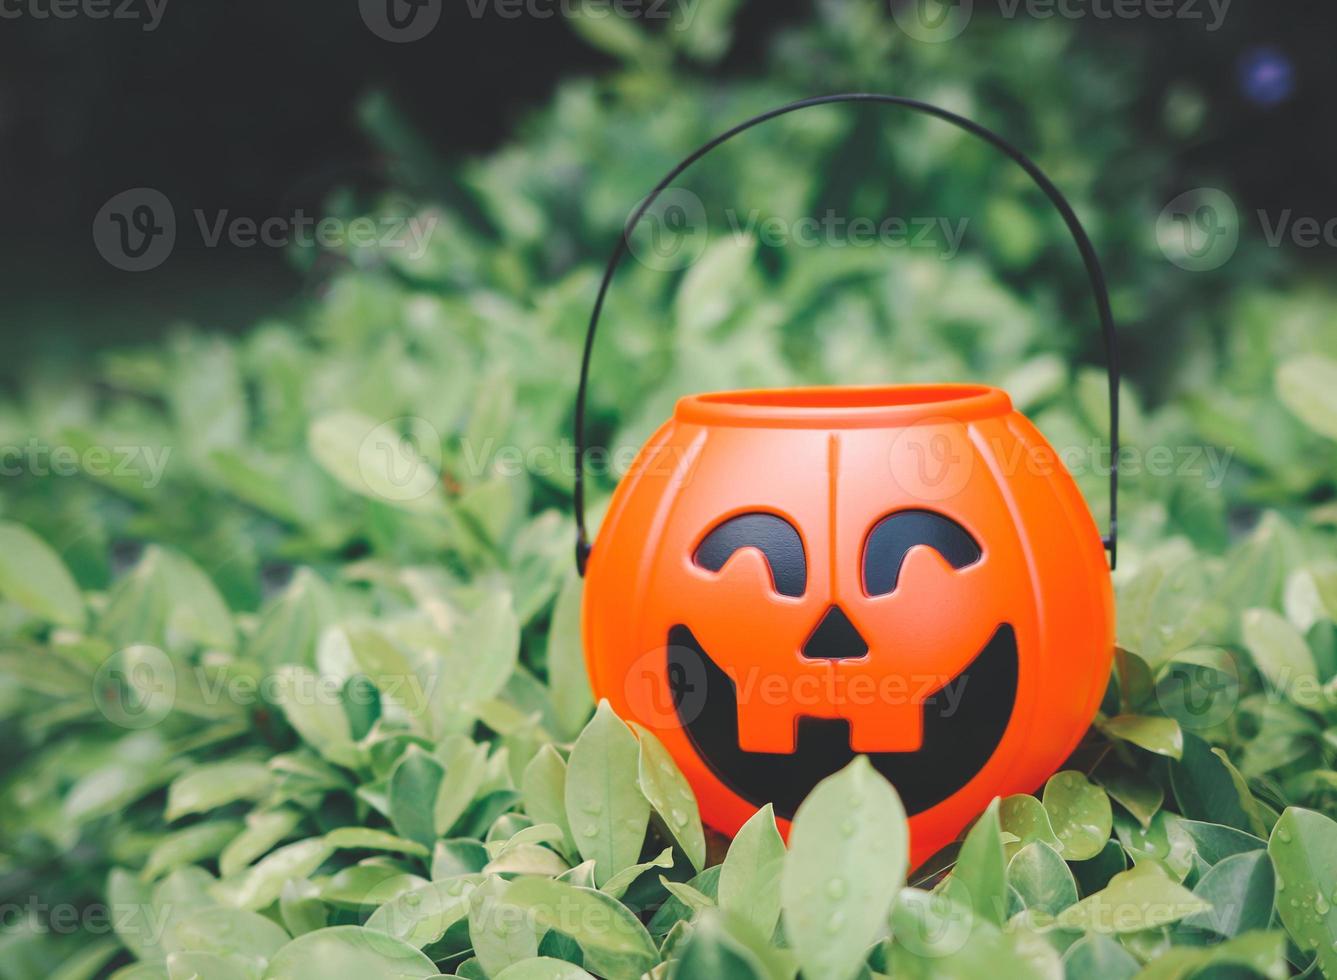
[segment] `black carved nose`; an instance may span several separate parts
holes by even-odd
[[[859,658],[868,653],[867,643],[839,606],[831,605],[801,650],[804,656],[811,659],[828,659],[833,660]]]

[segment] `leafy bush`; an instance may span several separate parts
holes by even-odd
[[[1165,261],[1151,232],[1174,147],[1206,125],[1197,93],[1174,92],[1163,119],[1147,121],[1132,100],[1138,66],[1074,41],[1060,22],[968,34],[955,46],[908,45],[875,4],[848,3],[780,40],[764,79],[710,84],[694,65],[718,56],[728,26],[708,19],[653,40],[615,19],[583,24],[626,64],[607,79],[566,83],[511,148],[440,173],[383,100],[368,99],[363,119],[399,162],[405,195],[383,203],[390,214],[430,186],[447,202],[420,206],[439,226],[424,256],[371,248],[344,253],[345,268],[299,319],[263,323],[238,340],[184,330],[161,349],[129,350],[33,377],[0,414],[9,455],[0,528],[0,705],[4,705],[1,977],[425,977],[562,978],[954,976],[1175,976],[1337,971],[1337,564],[1332,560],[1337,342],[1326,288],[1270,278],[1273,259],[1245,246],[1222,274],[1185,274]],[[1077,201],[1109,265],[1127,338],[1125,522],[1118,574],[1120,655],[1101,714],[1075,757],[1037,793],[996,802],[958,846],[911,870],[896,794],[861,761],[824,783],[800,811],[787,852],[766,809],[728,843],[702,830],[690,792],[658,742],[591,704],[578,638],[579,581],[571,570],[569,425],[575,364],[600,259],[648,180],[727,121],[785,99],[837,88],[892,89],[946,103],[1016,135]],[[753,133],[683,182],[707,201],[790,219],[830,206],[849,214],[975,215],[963,252],[950,263],[912,249],[785,249],[742,235],[714,234],[699,261],[677,276],[629,263],[611,299],[592,406],[600,444],[634,448],[684,391],[748,384],[981,378],[1002,384],[1066,456],[1103,524],[1103,380],[1098,366],[1067,368],[1095,350],[1079,270],[1037,197],[986,150],[929,121],[824,109]]]

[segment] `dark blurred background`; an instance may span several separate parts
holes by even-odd
[[[158,187],[176,206],[180,223],[195,209],[261,218],[302,209],[313,215],[336,187],[370,194],[394,181],[394,171],[363,127],[359,108],[368,98],[388,97],[433,153],[448,161],[504,144],[530,109],[546,103],[557,79],[607,69],[613,62],[583,41],[561,17],[505,16],[503,4],[447,0],[432,34],[414,43],[392,44],[368,29],[355,0],[233,0],[204,4],[166,0],[155,30],[145,0],[110,0],[113,9],[125,2],[136,18],[43,17],[52,0],[3,0],[0,37],[0,356],[8,368],[34,357],[154,338],[180,320],[232,330],[301,301],[308,279],[283,251],[265,247],[205,249],[189,235],[163,267],[129,276],[101,261],[89,232],[94,215],[111,196],[132,187]],[[1188,20],[1083,18],[1078,30],[1093,43],[1126,45],[1147,55],[1158,76],[1142,90],[1157,97],[1186,79],[1207,96],[1212,135],[1176,162],[1185,174],[1218,174],[1235,192],[1242,211],[1289,208],[1308,215],[1336,215],[1330,94],[1337,86],[1337,6],[1329,0],[1233,1],[1219,31]],[[745,0],[729,54],[709,71],[728,75],[756,65],[774,33],[811,13],[803,0]],[[976,3],[976,18],[997,13],[998,4]]]

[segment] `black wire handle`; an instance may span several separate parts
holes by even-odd
[[[736,136],[764,122],[804,108],[837,103],[869,102],[900,106],[939,118],[986,141],[1022,167],[1062,216],[1080,252],[1093,291],[1102,332],[1108,370],[1111,459],[1109,482],[1109,532],[1102,542],[1109,553],[1111,569],[1115,568],[1117,556],[1117,509],[1119,441],[1119,370],[1116,330],[1104,275],[1095,249],[1069,202],[1038,166],[1029,157],[997,133],[972,120],[941,107],[912,98],[876,93],[841,93],[794,101],[751,117],[711,139],[680,162],[657,185],[630,216],[608,262],[595,301],[584,344],[574,418],[575,457],[574,506],[577,527],[576,562],[579,573],[583,576],[591,549],[586,526],[584,483],[586,447],[584,422],[590,364],[598,323],[612,279],[623,256],[627,252],[632,231],[647,211],[676,178],[712,150]]]

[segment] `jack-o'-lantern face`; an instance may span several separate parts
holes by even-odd
[[[773,623],[775,598],[802,599],[807,589],[809,558],[798,530],[780,515],[755,511],[728,517],[709,530],[691,556],[696,567],[717,574],[747,548],[759,554],[764,566],[752,607],[734,609],[753,635],[744,645],[737,642],[736,621],[714,647],[713,615],[694,627],[688,615],[668,631],[668,674],[675,710],[695,749],[724,784],[755,806],[771,801],[778,816],[788,819],[815,784],[863,753],[897,788],[911,816],[949,797],[977,774],[996,749],[1011,716],[1017,691],[1018,653],[1014,627],[998,620],[945,623],[934,652],[898,648],[898,637],[878,629],[885,608],[900,591],[917,592],[910,576],[921,573],[941,599],[946,581],[981,562],[981,545],[958,521],[932,510],[908,509],[885,515],[868,530],[854,575],[859,587],[833,600],[800,637],[788,623]],[[967,605],[988,606],[982,602],[945,605],[943,612],[957,617]],[[968,575],[956,588],[980,587]]]
[[[912,859],[920,862],[949,841],[995,797],[1033,790],[1055,771],[1085,733],[1108,679],[1113,637],[1113,599],[1100,538],[1078,490],[1040,435],[999,390],[974,385],[728,393],[685,398],[620,485],[590,557],[585,594],[586,655],[594,693],[660,738],[692,785],[707,823],[730,835],[762,805],[772,802],[784,828],[814,784],[864,754],[896,787],[910,816]]]

